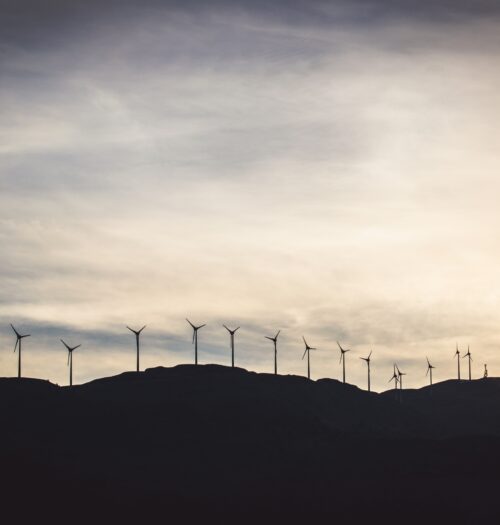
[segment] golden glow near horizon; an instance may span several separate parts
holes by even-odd
[[[75,383],[135,368],[134,340],[124,326],[148,324],[142,339],[141,367],[193,362],[192,335],[184,317],[208,325],[200,333],[200,363],[230,364],[229,338],[221,323],[242,325],[236,337],[236,364],[257,371],[273,371],[272,345],[263,337],[280,329],[279,372],[306,375],[301,335],[319,350],[311,354],[312,377],[342,378],[336,339],[352,349],[347,358],[347,381],[366,388],[366,364],[359,359],[372,351],[372,388],[386,390],[395,360],[406,373],[405,387],[426,385],[426,354],[433,360],[435,381],[456,377],[455,346],[471,345],[475,377],[480,377],[487,362],[492,376],[500,374],[498,294],[500,157],[500,92],[498,19],[490,16],[448,22],[394,19],[385,24],[341,23],[320,24],[287,22],[229,10],[203,15],[160,11],[133,19],[100,20],[88,34],[76,32],[66,46],[10,46],[1,59],[0,118],[0,375],[15,375],[17,363],[10,321],[33,335],[23,348],[23,374],[67,384],[66,356],[58,337],[83,345],[74,354]]]

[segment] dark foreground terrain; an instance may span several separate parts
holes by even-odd
[[[154,369],[103,379],[69,389],[35,379],[0,379],[0,519],[2,523],[53,522],[82,523],[314,523],[496,523],[500,505],[500,379],[449,381],[418,390],[407,390],[398,398],[394,392],[371,394],[333,380],[309,381],[300,377],[257,374],[242,370],[209,365]]]

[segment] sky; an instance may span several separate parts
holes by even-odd
[[[359,358],[372,353],[372,387],[379,391],[388,389],[394,361],[405,374],[405,386],[414,388],[426,385],[426,356],[433,363],[435,381],[456,377],[455,344],[463,353],[470,344],[474,377],[482,377],[485,362],[491,375],[500,376],[499,294],[500,94],[500,6],[497,1],[425,0],[283,1],[110,1],[0,0],[0,377],[18,373],[11,323],[32,337],[23,340],[23,374],[67,385],[66,352],[59,339],[82,346],[74,354],[74,381],[78,383],[135,368],[134,337],[124,326],[147,326],[142,335],[141,368],[194,362],[188,318],[206,326],[199,333],[199,363],[230,364],[229,337],[222,324],[242,327],[236,336],[236,365],[258,372],[273,372],[273,344],[263,337],[280,331],[278,368],[282,374],[306,374],[302,336],[318,350],[311,352],[312,378],[341,378],[337,340],[352,351],[347,354],[347,381],[366,388],[366,365]]]

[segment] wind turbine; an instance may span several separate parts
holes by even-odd
[[[458,380],[462,379],[461,378],[460,369],[460,352],[458,348],[458,344],[457,343],[456,348],[455,357],[457,358],[458,376]]]
[[[195,346],[195,365],[199,364],[198,363],[198,330],[206,326],[206,324],[198,325],[200,326],[195,326],[190,320],[186,318],[186,321],[190,324],[193,329],[193,337],[192,342]]]
[[[388,380],[389,383],[394,380],[395,384],[394,385],[394,389],[396,390],[398,389],[398,385],[399,379],[398,375],[396,371],[396,365],[394,365],[393,368],[393,373],[392,377]]]
[[[398,376],[398,377],[400,388],[401,391],[403,388],[403,376],[407,374],[400,371],[398,366],[397,364],[395,365]]]
[[[302,358],[303,360],[306,354],[307,354],[307,376],[309,380],[310,378],[310,351],[312,350],[316,350],[316,348],[310,347],[303,336],[303,340],[305,345],[305,351]]]
[[[30,334],[26,334],[22,335],[18,332],[17,331],[13,325],[11,323],[11,326],[16,336],[16,343],[14,349],[14,354],[16,351],[17,347],[19,347],[18,360],[18,378],[21,378],[21,371],[22,349],[22,339],[26,337],[30,337]]]
[[[432,371],[435,367],[430,363],[427,357],[426,356],[428,366],[427,369],[426,376],[429,375],[430,377],[430,384],[432,387],[433,382],[432,377]]]
[[[269,339],[270,340],[274,343],[274,374],[277,375],[277,340],[280,333],[280,330],[279,330],[274,337],[265,336],[265,338]]]
[[[364,360],[367,364],[368,378],[368,390],[370,393],[371,389],[371,380],[370,373],[371,375],[370,369],[370,365],[372,352],[371,350],[367,358],[360,357],[360,359]]]
[[[234,334],[235,336],[236,331],[240,329],[240,327],[237,327],[237,328],[233,330],[229,329],[224,323],[223,327],[229,332],[230,336],[231,350],[232,366],[234,369]]]
[[[466,354],[463,356],[461,357],[465,358],[468,357],[468,362],[469,378],[469,382],[471,379],[471,365],[472,359],[470,351],[470,347],[468,345],[468,350]]]
[[[343,383],[347,382],[346,381],[345,364],[345,354],[351,349],[343,349],[338,341],[337,342],[337,343],[340,349],[341,353],[339,364],[340,363],[344,364],[343,365]]]
[[[82,345],[78,345],[74,347],[69,347],[67,343],[63,340],[61,338],[61,341],[68,351],[68,364],[70,368],[69,379],[70,377],[70,386],[72,386],[73,375],[72,372],[72,355],[73,351],[81,346]]]
[[[140,347],[139,340],[141,332],[146,328],[145,324],[141,329],[136,331],[128,326],[127,327],[131,332],[135,334],[136,340],[136,371],[139,372],[140,370],[139,362],[140,352]]]

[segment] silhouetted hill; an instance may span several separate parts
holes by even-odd
[[[466,380],[449,380],[416,390],[408,389],[399,393],[401,402],[410,409],[414,409],[425,416],[430,435],[441,437],[480,435],[500,436],[500,378],[488,378],[470,381]],[[394,392],[389,391],[382,394],[383,397],[395,399]]]
[[[329,519],[355,523],[365,519],[393,521],[420,522],[477,523],[492,516],[496,493],[500,488],[500,380],[449,381],[421,389],[375,394],[327,378],[314,382],[301,377],[260,374],[213,365],[183,365],[172,368],[154,368],[138,374],[131,372],[69,388],[34,379],[0,379],[0,411],[3,421],[0,436],[1,493],[5,495],[4,514],[17,511],[16,524],[34,516],[71,514],[72,520],[93,521],[98,516],[120,523],[162,517],[162,521],[187,522],[274,522]],[[468,497],[456,499],[466,486]]]

